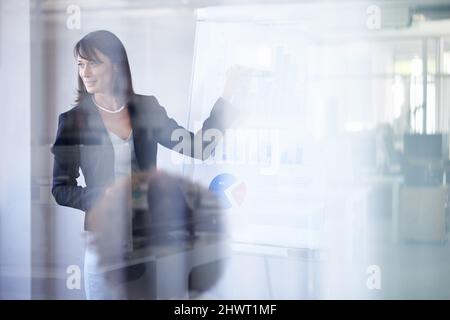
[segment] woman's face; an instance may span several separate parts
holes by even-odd
[[[86,88],[87,92],[91,94],[100,93],[114,95],[113,89],[115,72],[116,68],[111,62],[109,58],[97,49],[94,49],[96,53],[99,60],[97,61],[93,61],[87,60],[79,56],[77,59],[79,76],[80,76]]]

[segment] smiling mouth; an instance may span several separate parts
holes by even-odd
[[[97,81],[89,80],[91,81],[86,81],[84,82],[86,86],[91,86],[95,84],[96,82]]]

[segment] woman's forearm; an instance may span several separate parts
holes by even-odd
[[[103,188],[91,188],[78,186],[68,185],[57,185],[52,188],[52,193],[56,201],[60,205],[65,206],[81,210],[85,212],[89,211],[98,200],[104,192]]]

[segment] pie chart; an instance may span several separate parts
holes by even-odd
[[[208,188],[217,195],[222,208],[227,209],[237,206],[241,206],[244,201],[246,194],[246,187],[245,183],[238,179],[234,176],[228,173],[224,173],[216,176],[211,182]]]

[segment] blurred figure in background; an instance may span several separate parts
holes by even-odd
[[[88,245],[92,251],[96,252],[98,268],[105,276],[107,291],[110,299],[151,299],[160,298],[156,291],[156,283],[166,283],[169,290],[162,298],[171,298],[194,297],[210,289],[219,279],[227,253],[227,240],[225,222],[217,197],[210,191],[185,179],[156,170],[134,176],[132,180],[128,178],[120,179],[110,188],[103,198],[87,215],[88,222],[91,228]],[[155,269],[158,259],[167,259],[167,257],[178,257],[167,268]],[[142,204],[138,194],[145,194],[146,203]],[[207,248],[215,244],[217,249],[213,254]],[[124,210],[124,205],[133,207],[130,215],[128,210]],[[127,192],[131,188],[135,196]]]
[[[398,173],[400,169],[400,165],[402,160],[402,156],[400,152],[395,148],[395,136],[393,128],[390,124],[385,123],[378,126],[376,131],[377,149],[377,169],[380,174],[387,174]]]

